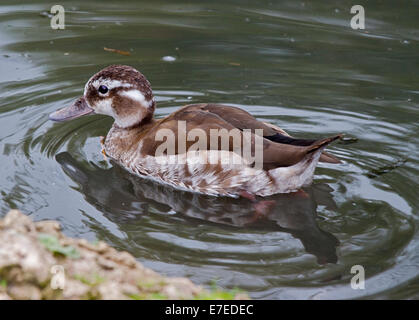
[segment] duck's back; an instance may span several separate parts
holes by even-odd
[[[315,167],[324,147],[338,137],[319,140],[305,146],[301,146],[283,143],[277,143],[265,138],[275,134],[272,128],[254,118],[246,112],[238,108],[221,105],[207,104],[199,104],[186,106],[165,118],[157,121],[144,130],[135,127],[129,132],[113,127],[106,140],[106,152],[124,167],[136,174],[150,177],[173,186],[191,191],[215,195],[228,195],[233,196],[245,191],[261,196],[292,191],[311,181]],[[214,144],[210,141],[214,131],[221,136],[228,134],[228,144],[219,143]],[[252,153],[250,159],[243,156],[246,142]],[[234,145],[237,136],[240,140],[241,154]],[[204,144],[196,145],[204,135],[207,139]],[[256,150],[262,151],[262,158],[256,159]],[[188,133],[195,132],[195,139],[188,139]],[[247,137],[243,133],[246,128],[252,131]],[[261,130],[260,136],[254,134],[256,129]],[[162,150],[162,144],[168,142],[167,148]],[[257,160],[263,161],[258,165]],[[169,141],[170,132],[172,140]]]

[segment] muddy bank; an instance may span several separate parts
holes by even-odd
[[[60,232],[60,225],[55,221],[33,222],[30,218],[19,211],[12,209],[0,222],[0,299],[245,299],[246,295],[237,291],[207,290],[194,284],[186,278],[170,278],[162,276],[138,263],[133,256],[126,252],[120,252],[101,241],[92,244],[83,239],[68,238]]]

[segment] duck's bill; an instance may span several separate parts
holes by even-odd
[[[63,108],[58,110],[54,112],[49,115],[49,119],[53,121],[57,121],[59,122],[71,120],[85,115],[93,113],[94,111],[93,109],[89,107],[84,97],[81,97],[75,101],[75,103],[68,107]]]

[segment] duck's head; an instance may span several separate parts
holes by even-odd
[[[111,65],[92,76],[85,85],[83,96],[76,100],[74,104],[70,106],[56,111],[49,115],[49,119],[55,121],[65,121],[80,117],[91,113],[108,115],[114,118],[117,126],[123,128],[127,128],[138,125],[151,119],[155,109],[155,102],[150,84],[143,74],[130,66],[116,65]]]

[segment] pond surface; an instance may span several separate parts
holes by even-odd
[[[210,1],[197,3],[162,1],[118,1],[115,5],[98,1],[66,1],[66,30],[50,29],[49,4],[3,0],[0,9],[0,213],[3,217],[10,208],[19,208],[36,220],[57,219],[68,236],[103,240],[117,248],[128,251],[148,267],[169,276],[186,276],[199,284],[244,289],[255,299],[325,298],[419,298],[418,134],[419,104],[419,6],[417,1],[402,5],[372,0],[366,7],[366,30],[351,30],[350,25],[352,2],[272,1]],[[96,115],[58,124],[48,121],[47,114],[70,103],[82,94],[85,82],[97,71],[110,64],[128,64],[142,71],[151,82],[158,105],[156,115],[161,117],[188,103],[216,102],[236,105],[298,137],[325,137],[344,131],[346,139],[332,145],[328,150],[344,161],[340,165],[320,164],[313,185],[305,189],[306,194],[277,195],[275,208],[267,218],[257,219],[248,201],[206,197],[181,192],[132,176],[116,165],[104,160],[100,152],[99,136],[106,135],[112,119]],[[366,273],[365,290],[353,290],[350,285],[352,265],[363,265]],[[106,51],[104,47],[128,51],[130,56]]]

